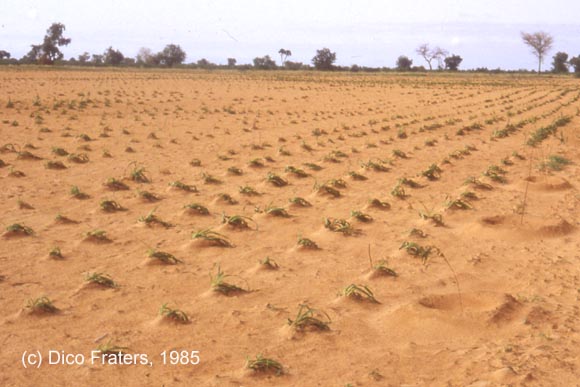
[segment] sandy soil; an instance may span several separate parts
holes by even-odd
[[[0,386],[76,385],[183,386],[489,386],[512,385],[573,386],[580,380],[580,241],[579,236],[580,86],[572,78],[446,75],[411,76],[349,74],[56,71],[0,70],[0,188],[0,303]],[[301,305],[308,305],[329,329],[291,326]],[[254,361],[258,355],[278,361],[283,367],[279,376],[271,369],[262,372],[246,369],[247,357]],[[121,357],[100,355],[105,347],[126,347],[127,359],[146,359],[146,365],[109,365]],[[231,247],[220,247],[191,235],[207,228],[222,234]],[[562,125],[534,147],[525,144],[533,133],[556,122]],[[243,289],[225,294],[210,286],[220,265],[226,283]],[[50,350],[81,355],[76,364],[50,364]],[[343,295],[350,284],[371,290],[377,302]],[[183,324],[159,313],[163,304],[187,314],[190,323]],[[110,288],[86,281],[88,273],[104,273],[118,285]],[[43,355],[43,365],[22,367],[23,352]],[[185,365],[171,365],[170,351],[186,351]],[[53,303],[54,311],[28,305],[44,296]],[[250,228],[242,229],[223,223],[237,214]],[[172,254],[179,262],[166,261],[149,256],[152,252]],[[298,238],[312,239],[320,249],[299,247]],[[105,230],[107,241],[87,237],[88,231]],[[183,206],[195,203],[208,209],[205,215]],[[297,196],[312,204],[306,208],[288,201]],[[285,209],[287,217],[269,213],[269,206]],[[124,190],[106,185],[110,178],[126,185]],[[251,187],[257,194],[242,194],[240,187]],[[4,230],[15,223],[31,229]],[[187,192],[174,185],[175,181],[191,186]],[[351,211],[360,211],[369,217],[358,220]],[[143,197],[145,191],[156,196],[156,202]],[[49,255],[58,246],[63,257]],[[70,195],[74,185],[82,194]]]

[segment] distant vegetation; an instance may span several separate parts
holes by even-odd
[[[102,66],[125,67],[173,67],[207,69],[270,70],[306,70],[368,72],[391,71],[404,71],[423,72],[428,70],[423,66],[413,66],[413,60],[405,55],[400,55],[393,67],[367,67],[354,64],[350,66],[336,66],[337,53],[327,48],[318,49],[310,64],[288,60],[293,51],[283,48],[277,52],[280,56],[280,66],[268,55],[255,57],[251,64],[238,64],[236,58],[229,57],[225,65],[216,64],[204,58],[185,64],[186,52],[177,44],[167,44],[163,50],[156,53],[146,47],[141,47],[135,57],[130,57],[110,46],[101,54],[92,54],[86,52],[66,60],[59,48],[69,45],[73,39],[64,37],[66,27],[61,23],[54,23],[48,28],[42,43],[31,46],[31,50],[20,59],[13,58],[10,52],[0,49],[0,65],[13,65],[30,64],[98,67]],[[429,71],[458,71],[463,59],[460,55],[452,54],[440,47],[432,47],[426,42],[415,48],[415,53],[425,61]],[[553,47],[554,38],[546,32],[541,31],[532,33],[521,32],[523,43],[530,47],[532,54],[538,58],[538,74],[542,72],[542,64],[548,53]],[[557,52],[553,57],[551,73],[566,74],[572,70],[580,78],[580,55],[573,57],[564,52]],[[537,72],[528,70],[506,71],[498,69],[478,68],[463,71],[499,73],[500,72]]]

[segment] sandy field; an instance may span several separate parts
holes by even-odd
[[[580,85],[573,78],[497,75],[261,73],[255,72],[120,71],[0,69],[0,125],[0,386],[7,386],[501,386],[577,386],[580,379],[580,178]]]

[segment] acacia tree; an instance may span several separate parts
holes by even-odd
[[[452,71],[457,71],[459,66],[463,59],[458,55],[451,55],[453,56],[446,57],[444,60],[445,64],[445,68]]]
[[[104,52],[103,57],[103,61],[105,65],[117,66],[121,64],[125,58],[123,54],[118,50],[116,50],[111,47],[110,47]]]
[[[11,58],[11,54],[8,52],[4,50],[0,50],[0,60],[5,59],[9,59]]]
[[[292,51],[288,50],[282,48],[277,52],[280,54],[281,58],[281,65],[284,66],[286,61],[288,57],[292,55]]]
[[[412,65],[413,61],[406,56],[403,56],[403,55],[398,57],[396,64],[397,70],[402,71],[407,71],[411,70]]]
[[[324,48],[317,51],[316,55],[312,58],[312,62],[317,70],[332,70],[334,66],[333,65],[336,60],[336,52],[331,52],[329,48]]]
[[[524,43],[530,47],[532,52],[538,59],[538,74],[542,73],[541,72],[541,65],[546,54],[552,47],[554,41],[552,35],[542,31],[533,33],[529,33],[521,32],[521,36]]]
[[[442,63],[443,59],[448,55],[447,51],[439,47],[434,47],[436,48],[431,49],[428,44],[422,44],[416,49],[416,53],[420,55],[428,64],[430,70],[432,70],[432,60],[437,60],[440,69],[442,67]]]
[[[557,52],[553,57],[553,72],[558,73],[567,73],[569,72],[568,67],[568,54],[564,52]]]
[[[179,45],[169,44],[163,50],[163,51],[158,54],[160,61],[160,63],[169,67],[183,63],[186,57],[186,53],[183,51]]]
[[[53,23],[47,30],[46,34],[42,43],[38,45],[32,45],[31,51],[25,56],[25,59],[31,62],[38,61],[42,64],[52,64],[55,60],[59,60],[63,58],[63,54],[58,48],[70,44],[71,40],[70,38],[64,38],[63,34],[66,28],[62,23]]]

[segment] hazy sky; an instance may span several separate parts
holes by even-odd
[[[99,0],[0,0],[0,48],[8,51],[17,59],[29,52],[31,44],[39,44],[51,23],[60,22],[66,25],[65,36],[72,38],[72,44],[62,49],[66,59],[86,51],[100,54],[109,46],[120,50],[126,56],[134,57],[140,47],[148,47],[157,52],[170,43],[178,44],[186,51],[188,63],[204,58],[216,63],[226,63],[226,58],[233,57],[240,63],[250,63],[254,57],[268,55],[279,62],[278,49],[283,48],[293,51],[290,60],[309,63],[318,48],[328,47],[337,53],[337,65],[394,66],[398,55],[407,55],[418,65],[426,65],[414,50],[421,42],[441,47],[464,58],[461,68],[481,67],[510,69],[537,68],[536,60],[521,41],[520,32],[543,30],[552,34],[555,40],[554,48],[544,66],[549,69],[552,55],[559,51],[566,51],[572,56],[580,55],[580,0],[488,0],[484,1],[436,0],[357,0],[291,0],[287,1],[181,0]]]

